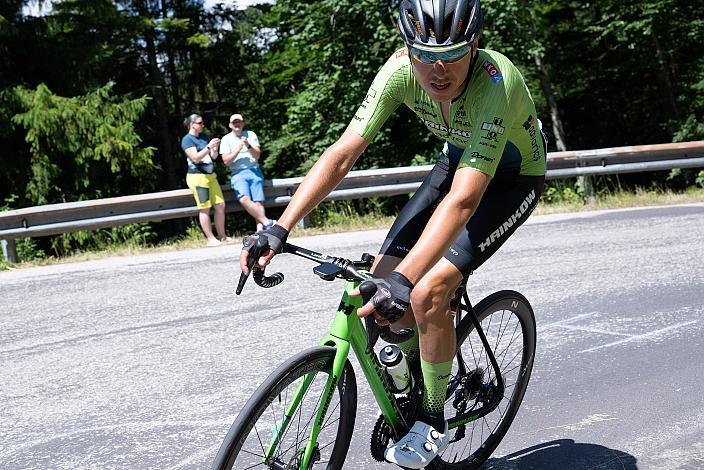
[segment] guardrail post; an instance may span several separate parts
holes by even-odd
[[[3,256],[7,261],[15,263],[18,261],[16,250],[16,245],[14,239],[10,239],[6,240],[0,240],[2,247]]]
[[[583,191],[584,195],[585,202],[588,204],[594,204],[596,201],[593,180],[591,176],[579,176],[578,179],[579,184]]]
[[[300,229],[305,229],[310,227],[311,223],[309,215],[305,215],[297,224]]]

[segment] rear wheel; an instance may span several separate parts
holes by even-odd
[[[535,352],[536,336],[535,318],[532,308],[523,295],[513,291],[500,291],[489,296],[476,305],[475,312],[497,361],[504,384],[503,397],[500,393],[495,372],[469,315],[464,317],[457,329],[457,344],[465,370],[464,374],[459,375],[458,359],[455,360],[445,407],[445,417],[452,423],[453,418],[481,408],[486,403],[501,399],[497,407],[490,413],[474,421],[449,429],[451,443],[445,451],[434,460],[428,468],[437,469],[476,469],[491,455],[507,432],[518,411],[529,381]]]
[[[276,370],[255,392],[246,404],[230,429],[217,455],[212,468],[217,470],[232,469],[255,469],[300,470],[303,456],[317,412],[320,407],[325,386],[332,369],[336,349],[330,347],[319,347],[307,350],[290,359]],[[341,469],[349,447],[355,422],[357,396],[355,376],[351,364],[347,361],[321,424],[321,430],[313,451],[313,456],[307,469]],[[297,407],[292,404],[297,390],[307,377],[312,378],[311,383]],[[274,444],[275,450],[268,450]]]

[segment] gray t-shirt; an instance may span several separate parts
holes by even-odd
[[[228,165],[233,173],[258,166],[257,160],[255,159],[247,146],[244,145],[233,161]],[[239,145],[240,138],[233,131],[223,137],[220,144],[219,151],[221,155],[231,153],[235,151]],[[260,144],[257,135],[252,131],[244,130],[241,135],[247,138],[249,145],[259,148]]]

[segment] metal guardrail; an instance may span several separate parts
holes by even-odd
[[[197,216],[198,210],[189,189],[182,189],[156,193],[40,206],[0,212],[0,237],[5,258],[16,262],[15,238],[53,235],[79,230],[99,229],[132,223],[155,221]],[[593,150],[558,152],[549,153],[547,178],[551,179],[661,170],[676,168],[704,168],[704,141],[611,148]],[[405,194],[415,191],[433,165],[352,171],[325,200],[339,200]],[[265,206],[271,207],[287,205],[303,178],[268,179],[265,183]],[[229,212],[242,211],[230,186],[222,186]]]

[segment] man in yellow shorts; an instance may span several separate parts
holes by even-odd
[[[199,221],[202,229],[208,241],[208,246],[218,246],[223,242],[233,241],[225,233],[225,200],[215,174],[213,160],[217,158],[220,138],[211,138],[203,132],[204,124],[203,118],[197,114],[192,114],[184,120],[184,126],[188,129],[188,133],[182,138],[181,145],[186,155],[188,166],[186,181],[194,196],[199,212]],[[215,217],[215,223],[218,239],[214,236],[211,226],[210,207],[214,207]]]

